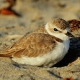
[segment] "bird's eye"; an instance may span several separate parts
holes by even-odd
[[[54,31],[58,31],[58,29],[54,28]]]

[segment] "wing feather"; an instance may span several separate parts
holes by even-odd
[[[32,35],[28,35],[30,36],[25,38],[27,39],[23,38],[23,40],[21,40],[21,42],[17,43],[17,48],[16,45],[12,47],[15,48],[16,48],[16,51],[14,55],[15,57],[17,53],[17,55],[21,55],[24,56],[22,55],[30,57],[35,57],[43,55],[47,53],[52,50],[55,46],[56,43],[55,42],[52,36],[51,36],[47,34],[37,33],[33,33]],[[24,42],[22,42],[22,41],[23,41]]]
[[[27,36],[27,34],[24,36],[18,41],[14,44],[13,45],[11,48],[4,50],[3,49],[3,53],[12,54],[12,57],[15,57],[13,56],[17,57],[26,56],[30,57],[34,57],[41,56],[49,52],[55,47],[56,43],[53,36],[52,36],[48,34],[43,33],[39,33],[33,32],[34,33],[29,33]]]

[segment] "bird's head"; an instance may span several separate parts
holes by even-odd
[[[55,19],[47,23],[45,26],[46,29],[49,34],[58,38],[62,40],[66,40],[70,38],[68,37],[73,37],[73,36],[70,32],[70,30],[69,23],[64,20],[60,18],[56,18],[58,19]]]

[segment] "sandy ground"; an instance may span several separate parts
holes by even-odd
[[[15,6],[13,8],[15,11],[21,15],[21,17],[19,17],[11,15],[4,15],[0,14],[0,50],[4,49],[6,47],[10,46],[21,37],[26,33],[34,30],[41,26],[46,24],[49,20],[56,18],[62,18],[66,20],[76,19],[80,19],[80,0],[17,0],[17,2]],[[67,56],[64,60],[60,66],[61,63],[60,62],[58,66],[57,64],[57,68],[56,66],[51,68],[45,68],[30,66],[17,64],[11,61],[11,59],[7,58],[0,58],[0,80],[63,80],[63,78],[70,77],[71,77],[77,80],[80,80],[80,61],[79,59],[80,51],[79,49],[76,53],[75,49],[74,55],[75,53],[79,54],[76,61],[76,66],[74,62],[69,66],[66,65],[68,64],[64,64],[65,62],[66,61],[72,57],[73,53],[74,52],[70,51],[68,52],[72,54],[71,55],[69,58]],[[4,3],[2,2],[4,1],[0,0],[0,9],[5,7],[8,6],[8,3]],[[76,43],[75,46],[77,43],[77,41],[72,41]],[[79,38],[78,42],[80,40]],[[74,44],[71,45],[74,46]],[[58,67],[61,66],[63,67]],[[80,45],[80,42],[79,43]]]

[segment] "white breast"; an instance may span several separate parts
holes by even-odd
[[[36,65],[36,66],[47,65],[50,63],[52,63],[52,65],[56,64],[58,62],[63,59],[63,58],[67,52],[69,48],[69,40],[66,40],[66,41],[62,43],[58,42],[57,41],[57,45],[54,50],[48,53],[43,56],[35,57],[28,57],[24,56],[21,58],[12,58],[12,60],[18,63],[23,64]]]

